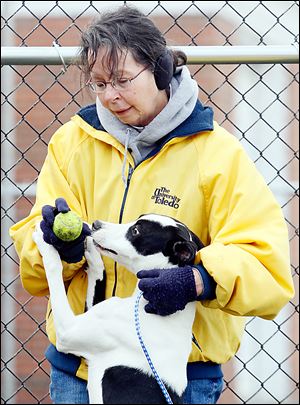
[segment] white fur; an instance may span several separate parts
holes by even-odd
[[[90,298],[87,304],[89,310],[83,314],[75,316],[70,307],[67,299],[62,276],[62,264],[58,253],[54,247],[44,242],[42,232],[38,224],[33,236],[34,240],[42,256],[50,291],[50,296],[57,338],[56,345],[58,351],[84,357],[88,363],[88,388],[90,403],[103,403],[101,386],[100,382],[106,369],[113,366],[120,365],[139,369],[150,375],[152,374],[149,365],[139,344],[134,325],[134,306],[139,289],[129,298],[112,297],[93,306]],[[143,309],[146,303],[142,296],[140,303],[139,312],[142,336],[155,368],[162,379],[181,396],[187,385],[186,367],[191,349],[191,333],[195,310],[195,303],[189,303],[184,310],[165,317],[146,313]],[[106,251],[100,251],[105,255],[110,256],[124,265],[134,273],[143,269],[172,267],[165,256],[159,253],[149,256],[142,256],[138,254],[130,243],[125,237],[127,230],[132,224],[115,224],[103,223],[103,230],[94,232],[93,237],[100,245],[118,250],[118,257]],[[92,290],[96,279],[102,279],[103,273],[103,263],[91,237],[87,237],[85,256],[89,265],[88,274],[88,297],[92,296]],[[176,222],[165,217],[156,216],[149,219],[158,220],[163,224],[173,225]]]

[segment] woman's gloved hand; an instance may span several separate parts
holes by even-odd
[[[82,231],[78,238],[73,241],[67,242],[63,241],[56,236],[53,231],[53,225],[56,214],[63,213],[70,211],[70,209],[65,199],[63,198],[57,198],[55,201],[55,207],[48,205],[42,206],[42,215],[43,219],[40,225],[43,235],[45,242],[54,246],[58,252],[62,260],[66,261],[68,263],[76,263],[82,260],[84,253],[84,241],[87,236],[91,235],[91,231],[89,227],[86,223],[83,223]]]
[[[195,279],[192,267],[188,265],[187,266],[168,269],[163,269],[143,270],[138,272],[137,276],[140,280],[138,285],[139,289],[143,292],[143,296],[148,302],[145,307],[146,312],[164,316],[172,314],[179,310],[183,310],[187,303],[197,300],[197,296]]]

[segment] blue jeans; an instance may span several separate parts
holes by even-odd
[[[87,382],[63,371],[57,369],[51,365],[50,397],[54,404],[89,404],[89,401],[87,387]],[[212,378],[210,379],[200,379],[188,381],[188,385],[184,395],[184,404],[215,404],[219,398],[221,394],[223,386],[223,378]]]

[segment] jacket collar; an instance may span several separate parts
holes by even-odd
[[[208,131],[213,131],[213,111],[211,107],[207,106],[203,106],[198,99],[191,115],[176,128],[169,133],[168,135],[161,139],[161,143],[163,144],[173,137],[181,137],[195,134],[199,132]],[[77,114],[79,116],[86,122],[96,130],[106,131],[100,122],[98,117],[96,108],[96,104],[92,104],[82,108]]]

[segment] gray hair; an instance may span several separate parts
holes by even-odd
[[[98,52],[101,48],[106,50],[105,59],[111,77],[118,67],[120,56],[126,55],[129,50],[137,63],[148,66],[154,70],[156,61],[166,50],[166,41],[162,34],[159,30],[149,18],[137,9],[131,6],[125,5],[120,7],[115,11],[101,13],[100,17],[92,21],[85,31],[82,33],[80,47],[80,63],[86,80],[88,80],[92,69],[96,61]],[[180,51],[173,52],[174,67],[186,64],[186,55]]]

